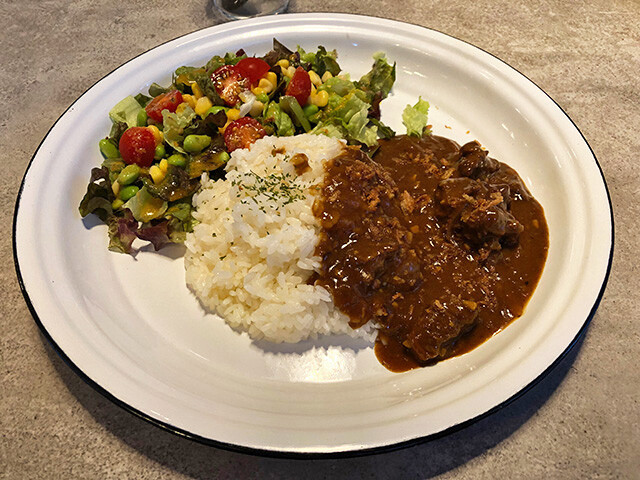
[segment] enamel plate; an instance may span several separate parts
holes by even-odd
[[[15,262],[25,298],[39,326],[65,360],[93,387],[121,406],[163,428],[220,447],[271,455],[337,455],[367,453],[424,439],[459,427],[496,409],[527,389],[570,348],[598,306],[608,274],[612,251],[613,223],[606,185],[593,153],[572,121],[544,92],[502,61],[467,43],[425,28],[377,18],[332,14],[294,14],[221,24],[175,39],[127,62],[89,89],[63,114],[44,139],[25,174],[15,213],[14,242]],[[397,64],[397,80],[390,97],[382,103],[382,119],[398,132],[405,132],[400,119],[404,106],[421,96],[431,102],[430,121],[436,134],[452,137],[461,144],[477,138],[493,157],[514,166],[545,210],[550,232],[550,249],[544,273],[524,316],[472,352],[430,367],[399,374],[388,372],[377,361],[369,344],[336,336],[294,345],[276,345],[252,341],[203,309],[184,284],[183,247],[173,246],[156,253],[144,246],[135,257],[108,252],[106,227],[94,218],[81,219],[77,210],[92,168],[102,161],[96,144],[110,132],[109,109],[126,96],[146,91],[150,83],[170,84],[172,70],[182,65],[203,65],[211,56],[243,48],[250,56],[269,52],[274,37],[290,47],[337,49],[342,69],[357,79],[371,67],[373,54],[380,51]]]

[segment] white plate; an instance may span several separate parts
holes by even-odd
[[[591,150],[571,120],[544,92],[503,62],[469,44],[425,28],[377,18],[332,14],[295,14],[230,23],[195,32],[162,45],[124,64],[84,93],[55,124],[35,154],[23,181],[15,213],[14,248],[16,265],[26,299],[37,322],[62,355],[86,381],[120,405],[162,427],[217,446],[277,455],[362,453],[443,433],[492,411],[528,387],[568,349],[595,310],[605,285],[611,257],[613,227],[609,199],[601,172]],[[150,82],[169,83],[171,72],[180,65],[202,65],[213,55],[244,48],[250,55],[268,52],[273,37],[294,48],[297,43],[310,50],[319,45],[338,50],[341,67],[357,78],[369,69],[374,52],[383,51],[398,65],[393,95],[382,103],[383,120],[401,132],[401,109],[421,95],[430,101],[433,130],[462,142],[478,138],[494,157],[515,167],[545,209],[550,231],[550,250],[544,274],[524,316],[474,351],[431,367],[393,375],[378,364],[370,348],[339,337],[291,346],[255,344],[203,310],[185,287],[181,249],[173,246],[159,255],[145,249],[135,257],[107,252],[106,228],[94,219],[81,220],[77,207],[86,189],[90,168],[101,162],[96,142],[109,131],[108,109],[127,95],[145,91]]]

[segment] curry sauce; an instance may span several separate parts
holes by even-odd
[[[413,137],[398,136],[382,142],[372,159],[356,147],[349,147],[328,163],[326,179],[314,207],[314,214],[320,219],[322,231],[316,253],[322,258],[322,270],[313,280],[331,291],[336,306],[348,316],[353,329],[372,321],[379,329],[374,351],[381,363],[391,371],[404,371],[468,352],[502,329],[522,314],[542,273],[548,250],[548,230],[542,207],[531,195],[514,169],[489,157],[476,141],[461,146],[451,140],[436,136]]]

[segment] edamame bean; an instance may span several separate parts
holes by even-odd
[[[211,141],[211,137],[204,135],[189,135],[184,139],[183,146],[184,150],[190,153],[196,153],[201,151],[210,145]]]
[[[102,154],[107,158],[117,158],[121,156],[117,147],[114,143],[109,140],[105,138],[99,141],[99,148]]]
[[[315,114],[319,111],[319,107],[313,104],[310,104],[303,107],[303,111],[306,117],[309,117]]]
[[[187,161],[186,157],[180,154],[172,154],[167,160],[167,162],[171,165],[177,166],[182,168],[186,167]]]
[[[117,180],[120,185],[130,185],[138,179],[140,172],[140,167],[135,164],[125,166],[122,171],[118,174]]]
[[[262,93],[256,96],[256,100],[261,102],[264,104],[266,104],[269,100],[268,94]]]
[[[206,113],[203,118],[207,118],[205,117],[212,113],[215,114],[219,112],[220,111],[226,111],[227,109],[226,107],[222,106],[212,106]]]
[[[142,127],[147,126],[148,115],[147,114],[145,109],[143,108],[138,112],[137,117],[137,125]]]
[[[158,160],[162,158],[166,155],[166,151],[164,145],[162,144],[158,144],[160,145],[157,145],[155,150],[154,159]]]
[[[223,151],[221,152],[219,157],[220,161],[225,162],[227,162],[230,158],[229,152]]]
[[[125,202],[133,197],[138,193],[139,189],[137,186],[133,185],[129,185],[120,189],[119,196],[120,199],[124,202]]]
[[[112,209],[115,210],[116,210],[121,207],[124,203],[120,198],[116,198],[112,203]]]

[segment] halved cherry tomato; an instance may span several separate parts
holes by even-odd
[[[311,82],[309,74],[302,67],[298,67],[287,87],[286,91],[286,95],[294,97],[302,107],[305,105],[311,92]]]
[[[236,66],[242,76],[250,80],[252,86],[257,85],[259,81],[270,69],[269,64],[260,58],[248,57],[239,61]]]
[[[177,90],[173,90],[163,94],[162,94],[154,98],[145,108],[148,117],[159,123],[163,122],[162,110],[168,110],[173,113],[175,112],[179,104],[183,102],[182,94]]]
[[[153,163],[156,146],[153,133],[147,127],[131,127],[124,132],[119,142],[119,150],[122,158],[126,164],[136,164],[142,167],[148,167]]]
[[[236,66],[226,65],[215,70],[211,77],[215,89],[224,102],[229,106],[234,106],[239,100],[239,94],[249,88],[249,80],[242,75]]]
[[[228,151],[231,152],[237,149],[248,147],[257,140],[267,135],[265,130],[258,120],[251,117],[243,117],[230,123],[226,128],[224,132],[224,140]]]

